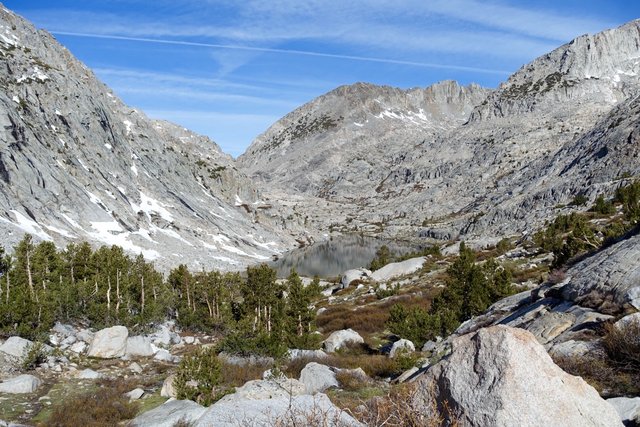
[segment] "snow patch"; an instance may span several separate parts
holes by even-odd
[[[53,241],[53,238],[46,233],[38,223],[25,216],[16,210],[10,210],[14,215],[16,219],[17,223],[12,223],[23,230],[27,233],[31,234],[38,237],[43,240]]]
[[[426,115],[423,109],[419,109],[419,112],[396,112],[389,110],[385,110],[376,116],[375,117],[379,119],[383,119],[388,118],[408,122],[424,127],[433,127],[431,120]]]
[[[138,171],[136,166],[135,163],[132,163],[131,169],[135,176],[138,176]]]
[[[75,228],[76,228],[83,231],[85,230],[75,221],[67,215],[65,214],[61,214],[62,217],[70,224]]]
[[[152,224],[151,223],[150,231],[153,233],[158,232],[166,235],[182,242],[188,245],[189,246],[193,246],[193,244],[188,241],[181,236],[175,231],[173,230],[160,228]]]
[[[12,99],[15,103],[20,104],[21,102],[20,98],[18,96],[14,95],[12,98]]]
[[[104,145],[108,150],[112,150],[112,148],[113,148],[111,144],[107,143],[104,144]]]
[[[132,209],[136,212],[142,211],[147,214],[149,221],[151,218],[151,213],[155,213],[161,216],[165,220],[169,222],[173,222],[173,217],[170,212],[166,209],[162,203],[146,195],[141,191],[140,194],[140,205],[130,201]]]
[[[16,79],[16,83],[20,84],[25,82],[29,83],[31,81],[37,81],[42,83],[51,78],[40,70],[38,66],[34,66],[34,67],[30,74],[24,74],[20,77]]]
[[[157,251],[143,248],[132,243],[129,239],[131,233],[123,231],[120,225],[115,221],[111,221],[109,222],[91,222],[91,226],[96,231],[87,233],[89,236],[108,245],[116,245],[122,247],[124,250],[135,253],[142,253],[145,258],[153,261],[161,256]]]
[[[85,170],[90,171],[90,170],[84,163],[81,159],[77,158],[77,159],[80,164]],[[62,141],[63,146],[66,146],[66,143],[62,140],[60,139],[61,143]]]
[[[44,224],[46,225],[42,225],[49,230],[68,238],[75,238],[76,236],[66,230],[53,226]]]
[[[125,125],[126,129],[126,132],[129,136],[132,132],[133,124],[132,122],[128,120],[124,120],[123,123]]]
[[[237,193],[235,196],[235,206],[242,206],[244,203]]]

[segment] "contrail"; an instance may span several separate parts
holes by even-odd
[[[403,65],[428,68],[445,69],[490,74],[511,75],[509,71],[443,64],[418,62],[372,57],[336,54],[299,50],[257,47],[249,46],[207,43],[172,40],[149,38],[83,33],[60,31],[51,31],[52,34],[67,36],[129,41],[162,44],[224,49],[252,51],[260,52],[299,55],[359,61]]]

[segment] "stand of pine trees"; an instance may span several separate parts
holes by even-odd
[[[294,270],[286,283],[277,282],[275,271],[266,265],[248,267],[246,280],[238,273],[223,273],[216,271],[191,273],[183,264],[172,270],[166,278],[140,255],[131,258],[118,246],[104,247],[94,250],[88,243],[70,244],[65,250],[58,250],[53,243],[45,241],[37,244],[28,233],[9,256],[0,245],[0,336],[17,335],[34,340],[43,339],[55,322],[78,322],[94,328],[123,325],[141,332],[151,325],[173,318],[183,327],[206,331],[218,330],[229,335],[228,350],[240,353],[274,354],[283,352],[289,344],[308,345],[315,342],[313,331],[314,312],[310,308],[311,299],[317,291],[316,287],[305,288]]]

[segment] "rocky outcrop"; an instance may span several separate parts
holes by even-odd
[[[414,273],[421,269],[426,259],[425,257],[418,257],[403,261],[390,263],[371,273],[370,277],[377,282],[384,282],[397,277]]]
[[[333,332],[323,343],[324,350],[329,353],[332,353],[348,344],[358,344],[364,342],[363,338],[355,331],[351,329],[346,329]]]
[[[543,347],[531,333],[520,329],[501,326],[494,326],[454,339],[451,355],[432,367],[418,381],[423,394],[417,399],[424,399],[425,406],[429,401],[430,393],[434,392],[439,409],[443,410],[446,402],[453,418],[458,417],[466,426],[511,426],[515,424],[522,426],[623,426],[614,408],[600,397],[596,391],[582,379],[567,374],[555,365]]]
[[[88,350],[87,355],[91,357],[106,359],[115,358],[120,358],[126,354],[128,333],[128,329],[123,326],[115,326],[103,329],[97,332],[94,337]]]

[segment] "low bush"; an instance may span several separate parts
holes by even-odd
[[[138,402],[131,402],[124,394],[133,388],[132,384],[120,381],[102,380],[98,389],[94,391],[64,400],[54,406],[51,416],[46,422],[46,426],[53,427],[75,427],[80,426],[103,427],[112,427],[135,417],[138,411]]]
[[[607,325],[605,329],[606,332],[602,342],[605,350],[611,360],[623,368],[636,370],[640,373],[640,320],[636,319],[619,326],[611,325]]]

